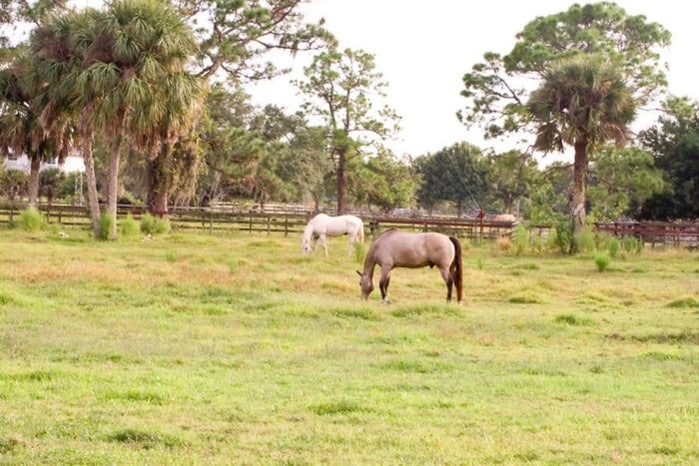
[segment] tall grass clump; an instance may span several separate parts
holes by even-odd
[[[580,253],[591,252],[595,250],[595,237],[594,232],[590,226],[586,225],[575,237],[575,250]]]
[[[17,226],[21,229],[28,232],[35,232],[43,230],[46,228],[47,224],[46,220],[40,212],[34,209],[29,209],[21,212],[18,218],[17,222]]]
[[[607,250],[609,253],[611,257],[616,257],[618,254],[620,247],[620,242],[618,238],[614,236],[612,236],[608,238],[607,243]]]
[[[629,253],[633,253],[640,254],[644,248],[644,244],[642,239],[638,238],[628,237],[624,237],[622,241],[622,247],[625,252]]]
[[[513,242],[516,254],[520,255],[527,250],[529,243],[529,232],[525,225],[518,223],[514,228],[512,234]]]
[[[574,235],[574,226],[573,219],[567,216],[561,216],[557,221],[554,228],[550,231],[552,246],[564,255],[575,254],[576,243]]]
[[[600,273],[606,271],[608,268],[610,263],[610,259],[608,255],[605,253],[600,252],[595,255],[594,260],[597,268]]]
[[[98,221],[99,227],[99,240],[107,241],[110,237],[114,220],[114,217],[110,214],[105,212],[100,214]]]
[[[515,247],[513,240],[506,236],[500,236],[496,241],[496,246],[500,251],[504,252],[508,252],[516,248]]]
[[[118,227],[119,231],[119,237],[122,238],[128,239],[137,237],[140,231],[140,227],[137,221],[133,217],[130,212],[126,218],[122,219],[119,223]]]
[[[169,220],[155,217],[149,213],[145,213],[141,218],[140,228],[142,233],[149,234],[160,234],[169,232],[171,229],[171,225]]]

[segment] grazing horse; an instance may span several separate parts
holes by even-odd
[[[513,223],[516,221],[516,217],[512,214],[498,214],[493,217],[493,221],[498,222],[509,222]]]
[[[326,240],[328,236],[334,236],[347,235],[349,242],[349,257],[352,253],[355,241],[362,243],[364,242],[364,226],[362,220],[356,216],[348,215],[343,215],[334,217],[321,213],[311,219],[305,228],[302,239],[302,250],[303,254],[307,254],[311,249],[315,250],[319,238],[327,257],[328,253]]]
[[[383,302],[388,303],[387,293],[392,269],[396,267],[417,268],[428,266],[437,266],[447,287],[447,303],[452,299],[452,286],[456,284],[457,302],[461,302],[463,298],[463,270],[461,245],[457,238],[434,232],[418,233],[410,233],[392,229],[383,233],[373,242],[368,251],[364,263],[363,272],[356,271],[361,276],[360,284],[362,295],[366,300],[374,288],[373,281],[374,268],[378,264],[381,268],[381,276],[379,284]]]

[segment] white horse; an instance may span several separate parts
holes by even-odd
[[[302,250],[303,254],[307,254],[311,249],[315,250],[319,238],[327,257],[328,253],[326,240],[328,236],[338,236],[347,234],[349,242],[349,251],[348,256],[351,256],[354,246],[355,241],[362,243],[364,242],[364,226],[362,220],[356,216],[348,215],[343,215],[334,217],[321,213],[311,219],[305,228],[302,239]]]

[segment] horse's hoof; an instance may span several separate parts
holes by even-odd
[[[383,304],[392,304],[391,300],[387,299],[384,299],[382,300]]]

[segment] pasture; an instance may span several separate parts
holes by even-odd
[[[361,269],[360,257],[347,258],[346,237],[329,238],[327,259],[320,250],[303,257],[298,236],[176,234],[157,236],[151,241],[94,242],[85,231],[75,229],[64,238],[51,231],[34,234],[0,231],[0,464],[300,464],[690,464],[699,462],[699,254],[682,251],[650,251],[613,258],[606,272],[598,272],[592,256],[560,257],[514,256],[487,244],[472,247],[464,240],[464,305],[446,304],[444,284],[436,269],[395,269],[391,283],[391,305],[382,305],[378,291],[362,302],[355,269]]]

